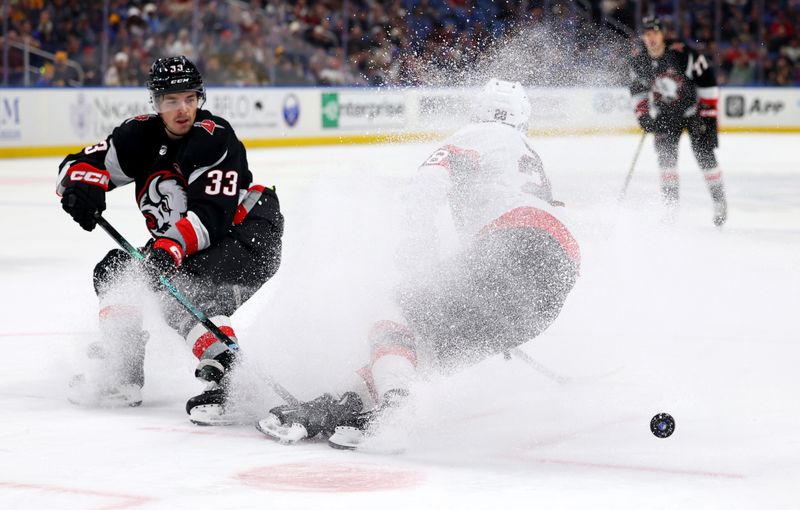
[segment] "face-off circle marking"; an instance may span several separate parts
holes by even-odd
[[[370,492],[411,488],[421,485],[425,478],[423,474],[415,470],[373,464],[337,463],[298,463],[280,464],[251,469],[237,474],[234,478],[249,486],[268,490],[291,491],[336,492]]]

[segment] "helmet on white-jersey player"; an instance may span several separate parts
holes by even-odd
[[[511,126],[523,132],[527,131],[531,112],[531,106],[524,89],[520,82],[511,82],[493,78],[487,83],[479,94],[473,108],[472,117],[473,121],[482,122],[500,122]]]

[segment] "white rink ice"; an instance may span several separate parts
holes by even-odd
[[[754,509],[798,508],[800,480],[800,338],[797,319],[800,290],[800,176],[797,135],[722,135],[719,155],[729,196],[729,221],[721,231],[711,226],[711,202],[684,136],[681,148],[682,202],[676,223],[662,224],[655,157],[648,139],[622,211],[614,205],[638,140],[635,136],[542,138],[535,142],[559,198],[568,204],[583,253],[582,276],[554,326],[522,349],[551,370],[572,378],[560,385],[518,360],[495,357],[451,377],[418,385],[418,423],[409,425],[410,447],[401,455],[336,452],[320,442],[288,447],[271,442],[250,426],[202,429],[187,422],[185,400],[200,390],[189,348],[156,317],[150,317],[144,405],[128,409],[84,409],[66,402],[66,384],[88,342],[97,336],[96,302],[91,285],[91,268],[115,243],[101,231],[85,233],[62,211],[54,192],[57,158],[0,160],[0,279],[2,368],[0,386],[0,510],[343,509],[631,508]],[[281,401],[256,380],[264,369],[302,398],[312,398],[365,361],[367,328],[380,313],[391,280],[394,192],[433,148],[433,143],[249,151],[256,182],[277,185],[286,219],[284,262],[276,277],[234,316],[242,348],[250,356],[240,379],[251,405],[265,410]],[[134,243],[143,244],[147,234],[128,187],[111,193],[106,218]],[[650,417],[661,411],[672,413],[678,423],[673,437],[658,440],[649,432]]]

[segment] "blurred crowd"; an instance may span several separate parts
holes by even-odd
[[[515,67],[522,82],[537,85],[585,84],[586,69],[594,70],[594,83],[607,85],[625,83],[624,63],[635,40],[637,14],[656,13],[668,20],[672,37],[693,45],[714,59],[723,85],[800,85],[800,0],[643,0],[638,4],[633,0],[250,0],[179,0],[155,2],[108,0],[107,12],[103,1],[73,0],[8,0],[1,42],[15,43],[0,52],[0,70],[8,66],[9,73],[3,82],[15,86],[25,83],[25,44],[32,50],[28,58],[35,72],[26,82],[36,86],[136,86],[144,84],[153,58],[183,53],[196,61],[209,85],[361,85],[368,86],[438,84],[452,84],[466,70],[496,66]]]
[[[677,16],[673,14],[674,0],[655,1],[654,12],[672,20],[679,28],[672,33],[674,38],[692,43],[700,50],[713,57],[717,65],[721,83],[733,86],[752,85],[794,86],[800,83],[800,3],[796,0],[722,0],[719,4],[720,24],[715,21],[716,0],[681,1]]]

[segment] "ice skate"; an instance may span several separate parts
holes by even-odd
[[[679,214],[679,206],[677,202],[670,202],[665,205],[660,221],[661,225],[668,227],[670,226],[674,226],[677,222]]]
[[[103,407],[107,408],[128,407],[135,407],[142,404],[142,388],[144,384],[144,346],[149,335],[142,331],[124,340],[128,342],[125,347],[135,347],[127,352],[116,352],[105,342],[92,342],[87,349],[87,355],[92,365],[86,372],[74,375],[69,383],[67,399],[73,404],[88,407]]]
[[[105,383],[85,374],[77,374],[70,380],[67,400],[74,404],[85,407],[101,407],[105,408],[134,407],[142,405],[142,386],[137,384],[117,382]]]
[[[329,446],[335,449],[350,450],[357,450],[363,448],[367,442],[373,443],[375,438],[380,436],[379,444],[372,444],[370,450],[385,453],[398,453],[404,450],[408,442],[408,434],[401,424],[395,423],[399,413],[407,406],[403,406],[408,401],[408,391],[400,389],[386,391],[380,405],[369,411],[357,414],[348,421],[336,427],[333,434],[328,440]]]
[[[224,373],[216,370],[204,370],[210,366],[201,361],[200,368],[195,372],[196,378],[206,383],[206,387],[202,393],[191,398],[187,401],[186,410],[192,423],[203,426],[224,426],[251,423],[253,417],[233,403],[231,397],[233,385],[230,368],[225,369]],[[230,367],[232,362],[227,362],[226,366]],[[214,376],[208,375],[214,372]]]
[[[353,392],[346,392],[338,400],[329,394],[325,394],[313,400],[301,403],[278,406],[270,410],[269,415],[256,423],[256,428],[269,437],[285,444],[291,444],[308,438],[312,438],[320,434],[327,436],[333,433],[337,425],[349,423],[362,411],[363,405],[359,396]]]
[[[286,421],[277,415],[270,412],[266,418],[261,419],[256,422],[256,429],[271,438],[285,444],[292,444],[308,438],[308,432],[306,426],[297,422]]]
[[[679,210],[680,198],[679,187],[675,184],[674,180],[668,185],[662,185],[661,194],[662,192],[662,200],[664,207],[663,214],[661,218],[661,224],[667,226],[673,225],[677,222]]]
[[[229,409],[228,395],[229,391],[229,381],[224,377],[221,382],[211,381],[207,382],[206,387],[202,393],[189,399],[186,405],[186,411],[189,415],[189,420],[196,425],[211,426],[229,425],[242,423],[243,417]]]
[[[727,218],[727,204],[725,200],[714,200],[714,211],[713,222],[715,226],[720,227],[726,222]]]

